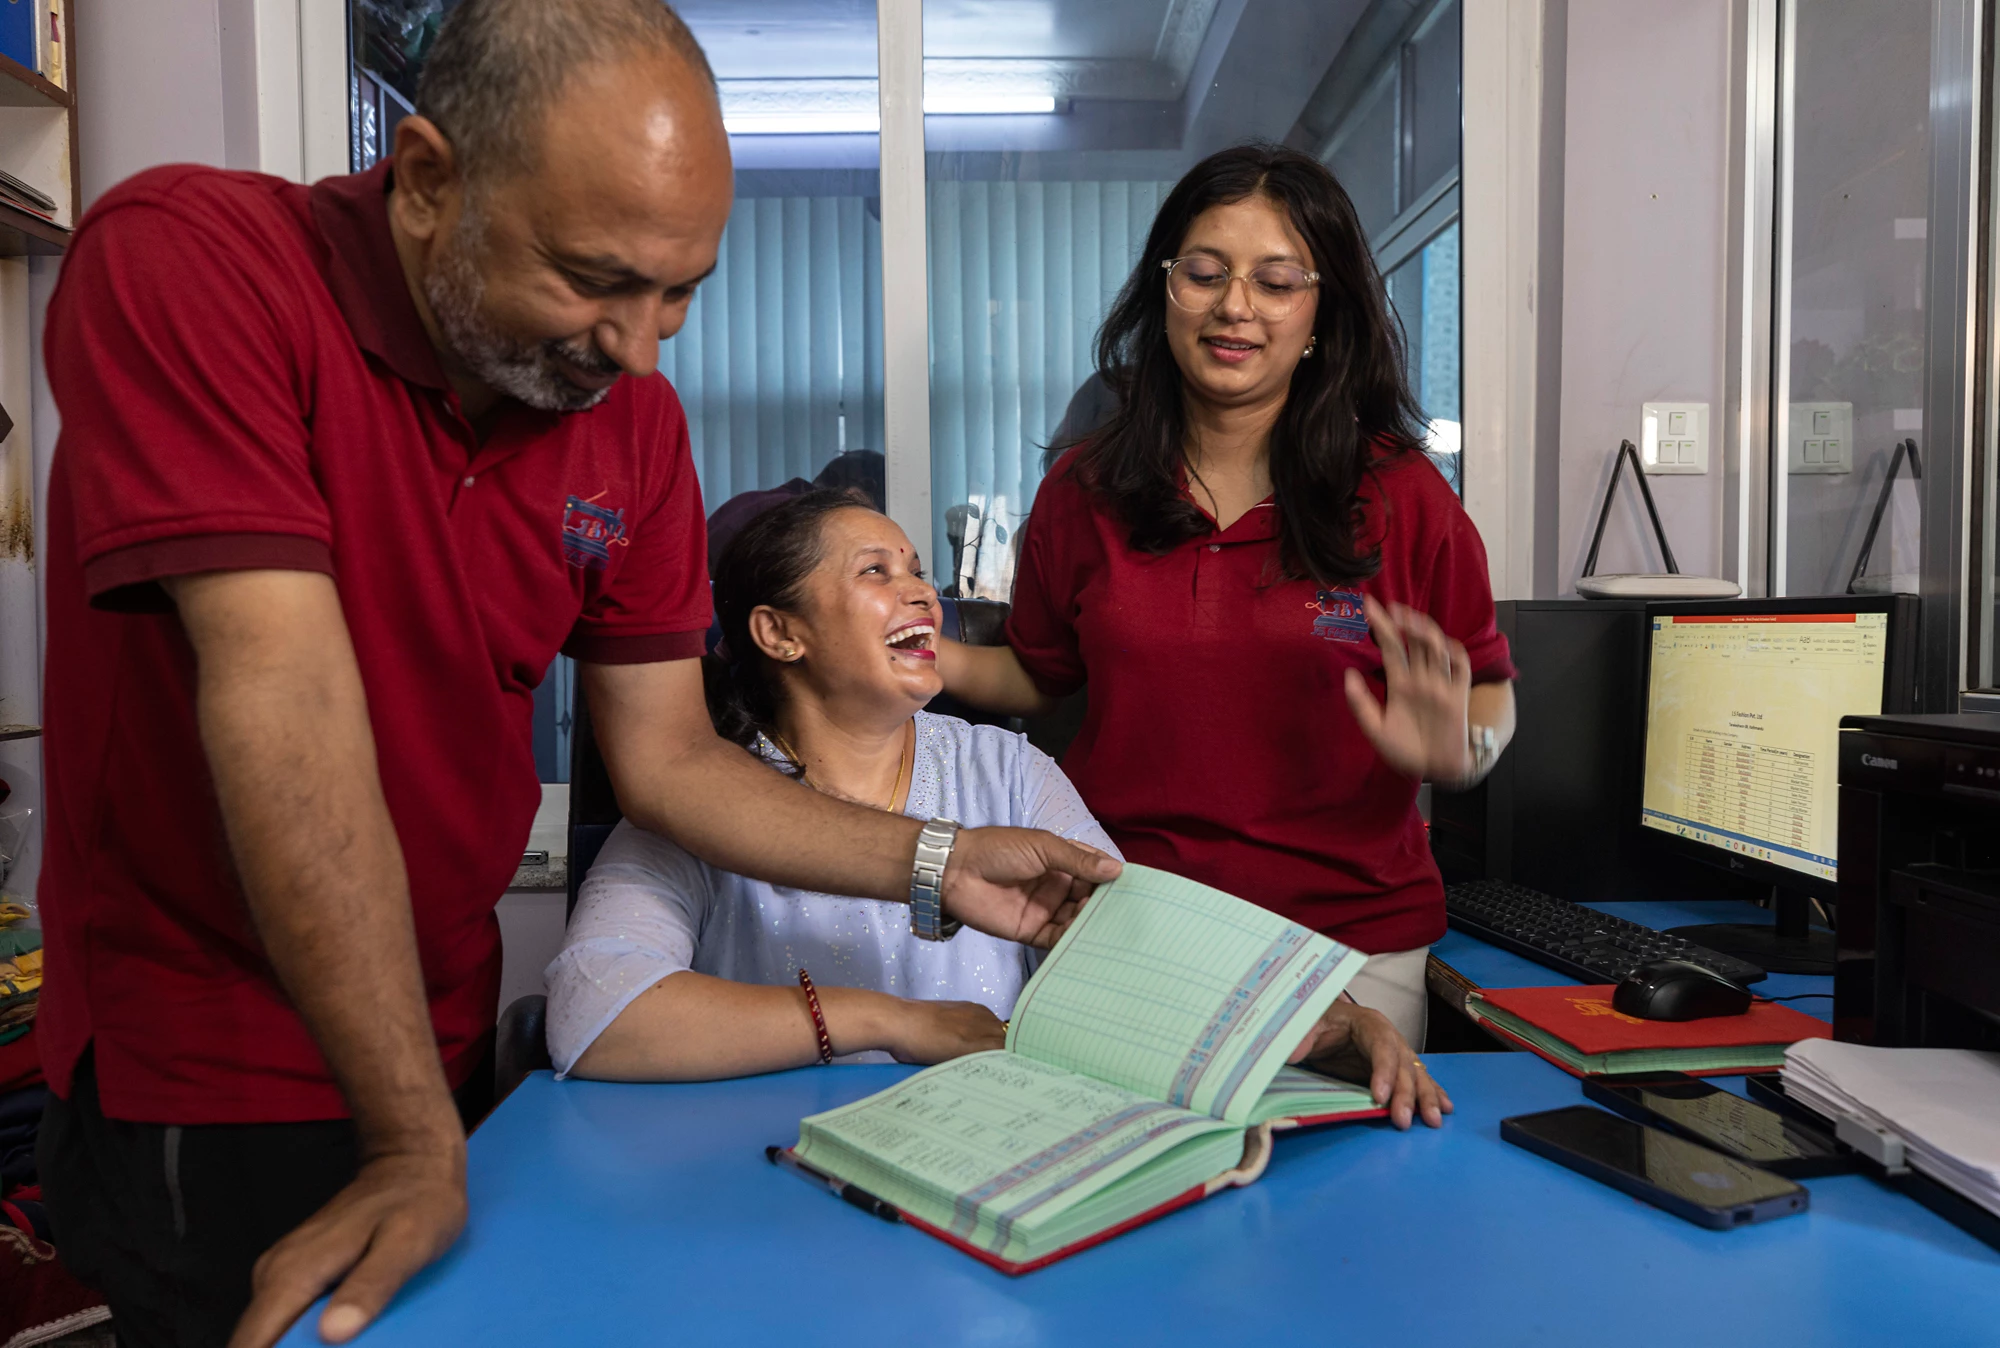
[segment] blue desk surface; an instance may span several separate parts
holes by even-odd
[[[915,1229],[876,1221],[764,1162],[763,1145],[794,1140],[799,1117],[881,1090],[911,1068],[822,1067],[708,1085],[611,1085],[531,1077],[470,1139],[471,1225],[455,1249],[413,1283],[360,1343],[365,1347],[571,1343],[980,1344],[1271,1343],[1686,1346],[1690,1343],[1993,1345],[2000,1321],[2000,1256],[1910,1200],[1857,1176],[1810,1181],[1810,1213],[1724,1233],[1700,1229],[1500,1141],[1499,1119],[1579,1101],[1578,1083],[1525,1052],[1428,1056],[1459,1108],[1441,1131],[1357,1124],[1282,1138],[1266,1176],[1044,1270],[1011,1280]],[[316,1344],[310,1315],[285,1342]]]
[[[1454,929],[1432,947],[1432,954],[1480,987],[1504,988],[1562,985],[1576,981],[1552,969]],[[1734,901],[1697,901],[1676,903],[1597,903],[1585,905],[1658,929],[1695,924],[1733,922],[1770,924],[1773,915],[1753,905]],[[1773,974],[1750,988],[1755,995],[1776,998],[1805,993],[1832,993],[1832,977]],[[1787,1003],[1797,1010],[1830,1022],[1833,1002],[1823,996]]]

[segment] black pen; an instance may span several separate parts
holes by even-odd
[[[765,1149],[767,1160],[792,1172],[865,1212],[891,1223],[901,1223],[902,1215],[894,1206],[860,1188],[819,1171],[800,1160],[788,1148],[772,1145]]]

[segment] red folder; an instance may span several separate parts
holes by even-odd
[[[1779,1048],[1805,1039],[1832,1038],[1828,1024],[1787,1006],[1757,1000],[1745,1014],[1676,1022],[1647,1020],[1616,1011],[1612,1004],[1613,985],[1480,989],[1478,998],[1558,1038],[1582,1054],[1593,1055],[1634,1051],[1683,1049],[1690,1050],[1775,1046]],[[1552,1062],[1575,1075],[1582,1074],[1491,1020],[1481,1022],[1493,1033]],[[1720,1067],[1681,1069],[1692,1075],[1728,1075],[1763,1069]]]

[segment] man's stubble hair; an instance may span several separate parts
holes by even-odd
[[[487,208],[493,184],[538,169],[542,125],[568,82],[584,69],[655,53],[671,53],[697,74],[714,97],[715,79],[700,46],[679,16],[661,0],[462,0],[445,21],[426,59],[417,90],[416,111],[437,126],[452,146],[463,189],[463,210],[422,285],[449,354],[489,388],[540,410],[583,411],[601,402],[609,390],[582,390],[561,376],[556,355],[586,370],[613,374],[617,366],[588,342],[526,342],[502,332],[484,312],[485,286],[479,266],[486,246]]]
[[[684,61],[715,97],[715,79],[699,43],[675,11],[661,0],[463,0],[445,20],[425,62],[416,93],[415,110],[438,126],[453,147],[461,174],[470,185],[512,173],[533,172],[538,166],[541,125],[570,80],[583,69],[630,60],[651,53],[670,53]]]

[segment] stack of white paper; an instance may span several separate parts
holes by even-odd
[[[2000,1054],[1963,1050],[1872,1047],[1826,1040],[1805,1040],[1787,1049],[1784,1078],[1787,1095],[1830,1117],[1852,1116],[1903,1138],[1906,1163],[1990,1211],[2000,1214]]]

